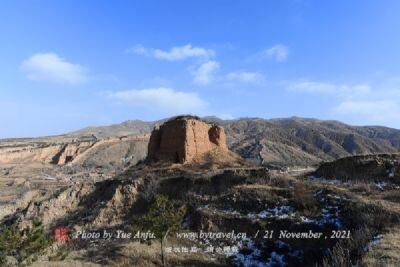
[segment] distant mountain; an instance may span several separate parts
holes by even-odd
[[[138,120],[129,120],[119,124],[115,124],[107,126],[89,127],[84,128],[77,131],[66,134],[69,136],[74,136],[79,137],[84,136],[93,135],[100,139],[110,137],[118,137],[128,135],[139,135],[146,134],[150,133],[154,126],[158,122],[149,122]]]
[[[351,155],[386,153],[397,153],[400,148],[400,130],[378,126],[352,126],[336,121],[326,121],[296,117],[280,119],[245,118],[233,120],[223,120],[216,117],[205,117],[204,120],[223,125],[227,134],[229,147],[243,157],[260,164],[285,165],[312,165],[322,161],[327,161]],[[68,134],[70,136],[94,135],[98,138],[143,134],[150,133],[155,124],[165,121],[148,122],[137,120],[131,120],[120,124],[98,127],[90,127]]]
[[[393,129],[385,127],[371,126],[360,127],[347,125],[343,123],[335,121],[324,121],[312,119],[296,118],[266,120],[262,119],[243,119],[228,121],[222,123],[226,130],[230,148],[245,157],[253,159],[261,163],[282,165],[308,165],[315,164],[321,161],[327,161],[351,155],[385,153],[394,153],[399,151],[400,145],[400,130]]]

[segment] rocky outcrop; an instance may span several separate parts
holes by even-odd
[[[146,157],[147,153],[147,144],[149,139],[149,135],[139,135],[137,136],[125,136],[122,138],[110,138],[103,140],[94,140],[82,141],[83,138],[73,140],[60,138],[60,140],[36,140],[34,139],[11,141],[0,143],[0,164],[24,164],[37,163],[46,164],[63,165],[70,163],[88,166],[99,166],[135,164]]]
[[[75,142],[77,143],[57,144],[43,144],[39,143],[37,144],[33,143],[19,144],[14,145],[12,144],[7,147],[0,147],[0,163],[7,164],[12,164],[31,163],[35,162],[42,163],[50,163],[59,165],[63,165],[73,160],[77,156],[81,154],[92,146],[96,142]]]
[[[78,154],[73,160],[73,164],[85,166],[95,166],[112,167],[114,170],[116,166],[129,164],[130,165],[134,165],[141,160],[145,159],[147,155],[147,151],[149,135],[143,135],[141,136],[124,136],[124,137],[101,140],[82,153]]]
[[[348,181],[349,180],[386,181],[396,183],[400,183],[400,154],[381,154],[379,155],[365,155],[342,158],[331,162],[322,163],[316,171],[315,170],[314,176],[328,179],[335,179]]]
[[[81,143],[74,143],[65,145],[61,151],[53,158],[53,163],[55,163],[59,165],[63,165],[74,160],[77,156],[81,154],[91,147],[94,143],[92,142],[83,142]]]
[[[26,144],[6,147],[0,147],[0,164],[19,163],[39,162],[46,163],[51,163],[53,159],[54,155],[55,155],[62,149],[62,145],[57,145],[41,146],[34,144]]]
[[[180,116],[166,122],[160,126],[155,128],[151,135],[148,150],[148,161],[164,161],[176,163],[190,163],[207,155],[214,152],[229,153],[226,143],[226,136],[223,128],[219,126],[210,124],[203,121],[196,117],[190,116]]]

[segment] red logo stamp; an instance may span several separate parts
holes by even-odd
[[[67,227],[61,226],[54,229],[54,239],[57,241],[65,241],[69,240],[68,229]]]

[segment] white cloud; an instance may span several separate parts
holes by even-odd
[[[129,90],[110,93],[107,95],[114,99],[135,107],[138,107],[170,113],[187,113],[204,112],[208,104],[195,93],[189,92],[184,92],[173,90],[174,89],[159,87],[161,88],[154,88],[138,90]]]
[[[258,72],[238,71],[234,71],[236,72],[231,72],[226,75],[226,79],[229,81],[236,82],[249,83],[260,84],[264,82],[266,80],[265,79],[264,75]]]
[[[283,62],[287,60],[290,52],[289,47],[281,44],[277,44],[279,45],[272,46],[272,47],[261,52],[261,56],[264,57],[268,58],[273,59],[278,62]]]
[[[84,82],[88,79],[87,74],[87,70],[83,67],[77,64],[70,63],[56,54],[54,53],[38,53],[33,55],[27,59],[23,61],[20,67],[22,71],[26,73],[28,79],[35,81],[44,81],[60,83],[78,84]]]
[[[157,59],[171,61],[175,61],[184,60],[188,58],[209,58],[215,56],[215,51],[210,49],[206,49],[201,47],[194,47],[190,44],[188,44],[183,46],[173,47],[168,51],[165,51],[160,49],[146,48],[141,45],[138,45],[127,50],[128,52],[146,56],[153,57]]]
[[[127,49],[127,52],[130,53],[134,53],[140,55],[150,56],[151,54],[149,49],[147,49],[141,45],[139,45],[141,44],[137,45],[131,48]]]
[[[193,78],[193,82],[200,85],[206,85],[211,83],[215,78],[215,72],[219,69],[220,65],[217,61],[208,61],[204,63],[203,63],[196,69],[192,71]]]

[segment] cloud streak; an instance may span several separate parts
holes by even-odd
[[[80,65],[68,62],[67,60],[54,53],[48,52],[50,53],[38,53],[33,55],[27,59],[22,62],[20,68],[26,75],[28,79],[33,81],[50,82],[58,83],[77,84],[83,83],[88,80],[87,69]]]
[[[188,45],[172,47],[169,51],[161,50],[162,49],[146,48],[141,45],[137,45],[127,50],[128,53],[132,53],[136,54],[155,58],[160,60],[173,61],[178,61],[185,60],[189,58],[202,58],[207,59],[215,56],[215,51],[210,49],[206,49],[201,47],[194,47],[190,44],[186,44]]]
[[[193,81],[194,83],[200,85],[207,85],[211,83],[215,80],[215,75],[216,71],[220,68],[220,64],[216,61],[209,61],[202,63],[199,67],[193,70],[192,69]]]
[[[277,62],[284,62],[288,59],[290,52],[289,47],[281,44],[277,44],[261,52],[260,55],[263,58],[272,59],[276,61]]]
[[[258,72],[240,71],[233,71],[235,72],[231,72],[226,75],[225,79],[230,82],[250,83],[255,84],[261,84],[265,82],[265,78],[264,75]]]

